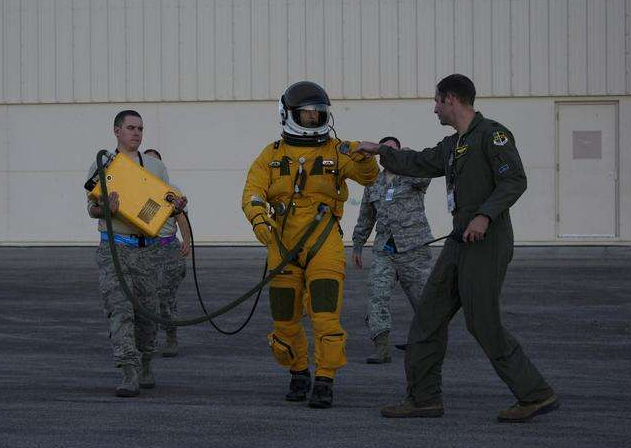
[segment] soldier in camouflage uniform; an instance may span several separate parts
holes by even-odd
[[[108,243],[103,202],[96,202],[88,198],[87,209],[90,217],[98,219],[98,230],[102,239],[96,253],[99,272],[99,291],[103,300],[104,312],[109,324],[111,345],[113,349],[115,365],[123,370],[123,381],[116,389],[116,395],[123,397],[135,396],[139,394],[139,387],[148,388],[155,387],[155,380],[151,368],[151,360],[155,347],[157,329],[155,323],[135,314],[132,304],[125,295],[117,277]],[[158,303],[156,295],[157,273],[162,268],[163,260],[159,248],[159,238],[149,238],[141,235],[139,231],[117,217],[119,198],[117,192],[109,192],[109,198],[115,242],[124,277],[132,292],[141,304],[154,313],[158,312]],[[166,169],[162,162],[152,157],[144,157],[137,151],[142,141],[143,127],[142,117],[135,111],[127,110],[119,113],[114,120],[114,131],[118,145],[116,151],[124,154],[167,183],[169,179]],[[176,211],[181,211],[186,205],[186,197],[175,200]],[[96,170],[96,163],[93,163],[88,172],[88,178],[92,178]]]
[[[390,298],[393,287],[398,279],[414,311],[431,268],[431,249],[422,245],[433,238],[425,215],[424,198],[430,179],[399,176],[384,170],[380,173],[376,183],[365,188],[362,200],[359,217],[353,233],[353,260],[358,267],[362,267],[361,249],[369,237],[375,224],[377,233],[373,247],[374,256],[370,270],[369,299],[367,321],[371,338],[375,346],[375,351],[366,361],[370,364],[379,364],[392,361],[389,350],[389,335],[391,327]],[[400,148],[399,141],[393,137],[386,137],[379,142],[394,148]]]
[[[158,282],[156,290],[160,308],[160,315],[167,319],[176,319],[178,315],[178,308],[177,291],[180,284],[186,275],[186,257],[190,255],[192,241],[190,229],[183,213],[174,217],[170,217],[159,232],[159,251],[163,263],[162,268],[158,274]],[[162,356],[167,357],[178,356],[177,328],[163,325],[161,327],[166,333],[165,345],[162,350]],[[147,149],[143,153],[162,160],[161,155],[156,149]],[[179,241],[176,235],[178,226],[182,235],[183,241]],[[171,184],[175,189],[180,190],[176,185]]]

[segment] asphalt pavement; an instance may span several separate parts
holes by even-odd
[[[465,327],[461,312],[452,321],[443,381],[445,417],[437,419],[384,419],[378,407],[400,401],[406,395],[402,352],[395,351],[391,365],[369,365],[363,363],[372,350],[364,320],[366,310],[368,269],[348,268],[342,325],[349,333],[347,366],[339,372],[334,388],[334,407],[328,410],[309,409],[305,404],[284,402],[289,376],[275,365],[265,338],[272,325],[265,291],[253,319],[243,332],[227,338],[206,325],[180,329],[180,355],[175,358],[158,357],[153,364],[158,386],[134,398],[116,398],[113,393],[121,374],[113,366],[107,326],[97,288],[98,277],[93,248],[0,248],[0,447],[318,447],[613,447],[631,447],[631,247],[517,247],[503,288],[502,303],[504,325],[519,339],[527,353],[555,389],[561,401],[561,409],[522,425],[498,424],[495,414],[515,401]],[[198,269],[208,309],[223,305],[259,280],[264,260],[263,249],[243,247],[206,247],[198,249]],[[411,316],[409,305],[398,285],[392,296],[395,342],[404,341]],[[199,315],[190,271],[179,293],[182,316]],[[248,314],[251,300],[216,321],[228,330],[237,327]],[[367,248],[364,262],[369,265],[371,254]]]

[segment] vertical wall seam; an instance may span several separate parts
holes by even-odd
[[[359,5],[359,32],[360,30],[359,47],[360,64],[359,75],[360,80],[359,84],[359,98],[363,98],[363,71],[361,68],[361,62],[363,58],[363,30],[362,5],[360,0]]]
[[[21,28],[19,34],[20,38],[20,85],[19,98],[18,102],[23,103],[24,101],[24,60],[23,35],[24,23],[23,14],[24,16],[23,7],[23,0],[20,0],[19,11],[20,18],[19,22]]]
[[[420,98],[419,76],[418,78],[419,68],[419,35],[418,16],[418,12],[419,8],[418,1],[413,2],[414,8],[414,14],[415,22],[414,20],[415,34],[414,48],[415,62],[415,82],[414,80],[415,88],[415,94],[416,98]]]
[[[585,38],[585,58],[586,56],[585,65],[586,80],[585,87],[585,94],[590,94],[589,83],[589,43],[590,39],[589,20],[589,0],[584,0],[585,10],[585,31],[586,29]]]
[[[123,31],[125,39],[125,93],[123,94],[125,101],[129,101],[130,96],[129,93],[131,89],[129,87],[129,74],[131,70],[129,59],[129,52],[130,54],[129,45],[129,41],[127,32],[129,28],[128,29],[127,12],[127,0],[123,0]],[[144,61],[144,57],[142,60]]]
[[[341,88],[341,97],[346,99],[345,84],[345,46],[344,23],[344,0],[340,1],[341,13],[341,19],[340,23],[341,27],[340,34],[341,32],[341,78],[342,76],[341,83],[342,81]]]
[[[272,94],[271,80],[272,74],[272,64],[270,60],[272,44],[271,31],[272,33],[272,27],[270,26],[271,22],[271,14],[270,10],[271,10],[270,0],[267,0],[267,37],[268,57],[267,70],[268,74],[267,79],[267,90],[266,97],[271,98]]]
[[[567,87],[567,91],[568,95],[572,94],[571,90],[570,79],[570,48],[569,50],[570,44],[570,15],[569,0],[566,0],[566,68],[565,75]]]
[[[494,35],[494,27],[492,26],[490,28],[490,43],[491,47],[490,58],[491,68],[490,72],[491,84],[491,96],[493,96],[495,92],[494,75],[494,53],[493,49]],[[490,19],[492,25],[494,22],[493,11],[494,11],[493,4],[493,0],[489,0],[490,8]]]
[[[71,57],[72,77],[71,94],[71,98],[72,102],[76,102],[76,94],[75,90],[76,82],[75,59],[76,44],[75,43],[75,15],[74,0],[71,0]]]
[[[0,104],[6,104],[7,100],[5,95],[6,63],[6,43],[6,5],[5,0],[0,0],[0,13],[1,11],[0,20],[0,31],[2,39],[0,43],[1,47],[0,58],[0,72],[1,76],[0,81]]]
[[[438,61],[437,52],[438,54],[437,47],[437,0],[433,0],[433,14],[434,18],[433,23],[433,39],[434,37],[433,46],[433,53],[434,58],[433,69],[433,84],[436,85],[438,80],[437,78],[438,76],[437,59]]]
[[[290,27],[286,25],[285,30],[285,38],[286,42],[285,53],[286,64],[285,69],[285,77],[284,88],[286,88],[289,82],[290,78],[290,56],[289,58],[290,50]],[[289,0],[285,0],[285,23],[289,25],[289,11],[290,7]]]
[[[457,35],[456,26],[457,22],[456,17],[456,9],[455,0],[451,0],[452,2],[452,28],[453,32],[452,39],[452,74],[456,69],[456,47]]]
[[[528,95],[532,95],[532,46],[530,37],[531,21],[531,11],[532,7],[531,0],[528,0],[527,28],[528,33],[528,37],[527,41],[528,45],[528,53],[529,57],[528,64]]]
[[[162,29],[163,11],[162,13],[163,5],[163,0],[159,0],[158,10],[159,10],[158,24],[159,28],[159,49],[158,47],[159,66],[160,74],[159,79],[158,94],[157,101],[161,101],[164,97],[162,87],[164,83],[163,56],[162,57],[163,47],[163,42],[164,38]]]
[[[217,72],[216,68],[217,64],[216,65],[217,57],[217,19],[216,10],[217,6],[216,4],[216,0],[213,0],[213,52],[212,68],[213,74],[213,95],[214,99],[217,99]]]
[[[475,35],[475,19],[474,6],[475,0],[471,0],[471,30],[471,67],[469,68],[471,71],[470,76],[475,79],[475,41],[474,43]]]
[[[401,0],[397,0],[396,5],[396,12],[397,36],[397,59],[395,80],[396,84],[396,98],[401,98],[402,96],[400,92],[400,54],[401,50],[400,46],[401,36],[400,17],[399,13],[400,9],[400,4]]]
[[[605,62],[604,66],[605,76],[605,94],[610,94],[610,91],[608,77],[608,61],[609,57],[608,52],[608,39],[609,35],[608,20],[608,16],[609,8],[611,7],[609,3],[607,3],[605,9],[604,15],[605,25]]]
[[[307,38],[306,34],[307,26],[307,6],[306,1],[308,0],[303,0],[303,36],[302,34],[303,40],[303,55],[304,53],[303,62],[303,71],[305,79],[308,77],[307,60]]]
[[[92,43],[92,0],[87,0],[89,1],[88,10],[88,33],[87,31],[88,39],[88,43],[87,47],[90,54],[89,56],[88,73],[88,94],[86,100],[91,101],[93,100],[93,90],[92,67],[91,53]]]
[[[182,94],[181,66],[182,61],[181,58],[182,34],[182,14],[183,8],[181,8],[181,0],[177,0],[175,5],[176,9],[177,21],[177,30],[176,28],[177,44],[175,48],[177,52],[177,62],[176,66],[177,70],[177,100],[182,100],[183,95]]]
[[[552,76],[551,71],[551,43],[552,39],[551,26],[550,16],[551,12],[551,5],[550,0],[547,0],[547,24],[546,24],[548,36],[547,41],[548,54],[547,55],[547,61],[548,67],[547,72],[547,89],[548,95],[554,93],[551,85],[551,80]]]
[[[249,4],[250,34],[250,44],[249,71],[250,99],[254,99],[254,82],[253,70],[254,38],[254,28],[253,11],[254,7],[253,4],[253,0],[250,0]]]
[[[509,0],[509,95],[514,97],[514,78],[513,61],[514,57],[513,46],[513,38],[514,28],[512,12],[512,4],[513,0]]]
[[[231,73],[232,95],[231,100],[236,99],[235,88],[235,72],[236,66],[235,47],[236,43],[235,34],[235,6],[234,1],[231,1],[231,6],[230,10],[231,14],[231,35],[232,39],[231,46],[231,53],[232,69]]]
[[[35,16],[36,16],[36,66],[37,73],[36,80],[36,101],[40,103],[42,102],[41,91],[40,87],[42,74],[41,47],[41,38],[42,40],[41,31],[41,5],[39,1],[36,1],[35,6],[36,12]]]
[[[110,11],[111,9],[110,0],[105,0],[106,8],[106,44],[107,46],[106,50],[107,56],[107,63],[108,69],[106,73],[108,78],[106,85],[107,85],[107,97],[108,101],[111,101],[111,90],[112,76],[110,67],[112,66],[111,62],[111,50],[112,52],[110,41]]]
[[[57,103],[59,102],[58,87],[58,57],[57,53],[58,45],[58,38],[57,27],[58,29],[57,20],[57,6],[56,2],[52,5],[53,17],[53,22],[54,58],[54,65],[53,69],[54,71],[53,75],[54,79],[53,84],[54,102]]]
[[[326,77],[327,69],[327,50],[326,52],[327,46],[327,41],[326,37],[327,37],[326,29],[327,28],[323,27],[323,76],[322,83],[326,86],[326,82],[327,76]],[[322,22],[325,23],[326,19],[325,0],[322,0],[322,9],[321,11],[322,15]],[[330,89],[327,85],[327,87],[325,87],[328,92]]]
[[[629,79],[630,62],[631,62],[629,43],[629,35],[631,31],[629,28],[630,21],[629,16],[631,13],[629,10],[629,0],[626,0],[624,5],[625,13],[625,23],[624,27],[625,31],[625,41],[624,46],[625,50],[625,90],[624,90],[627,94],[631,92],[631,85]]]
[[[377,28],[378,42],[377,53],[378,61],[377,66],[378,68],[377,73],[378,77],[377,92],[379,98],[383,98],[382,85],[382,57],[381,53],[382,45],[383,44],[382,40],[381,23],[382,25],[381,16],[381,1],[377,1]],[[363,41],[363,35],[362,38]]]

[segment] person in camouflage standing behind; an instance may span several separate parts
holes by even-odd
[[[399,176],[383,170],[374,185],[365,188],[361,204],[360,213],[353,234],[353,262],[362,269],[362,249],[376,224],[376,236],[373,248],[374,256],[370,270],[369,297],[367,321],[371,338],[375,346],[375,352],[366,359],[368,364],[378,364],[390,362],[389,337],[391,326],[390,297],[393,287],[398,279],[414,311],[431,268],[431,253],[429,247],[423,246],[424,243],[433,239],[425,213],[424,198],[430,179]],[[400,142],[394,137],[385,137],[380,143],[400,150]]]
[[[186,259],[191,253],[192,233],[184,214],[182,213],[168,219],[159,232],[159,247],[160,257],[163,261],[162,268],[158,275],[158,281],[156,289],[156,294],[159,300],[160,312],[161,317],[168,319],[178,319],[178,304],[177,291],[186,274]],[[177,327],[162,325],[161,327],[166,333],[166,340],[162,352],[162,357],[173,357],[178,355]],[[161,154],[155,149],[146,149],[143,154],[162,160]],[[182,243],[177,238],[176,233],[179,227],[182,237]],[[174,188],[181,190],[177,185],[171,184]],[[184,212],[189,213],[185,208]]]

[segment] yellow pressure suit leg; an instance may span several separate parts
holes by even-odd
[[[267,336],[273,354],[279,365],[289,368],[293,371],[301,371],[308,368],[308,342],[304,328],[301,321],[303,315],[304,271],[300,268],[291,264],[284,268],[283,273],[278,275],[270,282],[269,295],[271,312],[274,322],[274,331]],[[277,249],[272,244],[269,248],[268,259],[268,266],[277,266],[281,259]]]
[[[340,320],[343,298],[345,260],[343,244],[338,230],[334,227],[316,254],[308,261],[307,256],[321,230],[315,232],[315,237],[309,240],[300,254],[299,262],[306,270],[289,263],[282,273],[270,282],[270,305],[274,322],[274,331],[267,336],[274,355],[279,364],[294,371],[305,370],[308,366],[308,343],[301,321],[304,303],[311,320],[315,342],[315,375],[334,378],[336,370],[346,364],[346,332],[341,328]],[[268,247],[268,266],[276,266],[282,260],[274,242]]]
[[[316,370],[314,375],[334,378],[336,370],[346,365],[346,333],[341,326],[340,319],[343,303],[345,259],[343,243],[336,227],[329,235],[325,243],[318,252],[309,262],[306,269],[307,297],[307,306],[313,329],[314,337]]]

